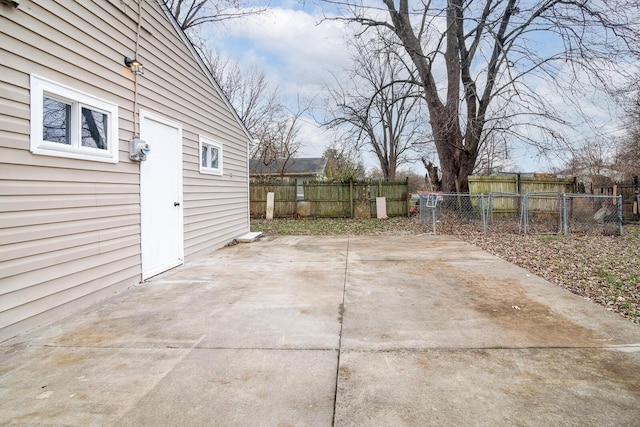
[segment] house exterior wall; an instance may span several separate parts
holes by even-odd
[[[145,74],[138,77],[137,107],[180,123],[183,128],[183,190],[185,259],[189,260],[222,246],[234,237],[249,230],[247,149],[249,138],[226,101],[222,97],[158,2],[141,0],[141,20],[137,56],[135,52],[138,23],[138,2],[113,0],[76,2],[44,0],[23,0],[18,9],[0,4],[0,136],[0,340],[84,306],[141,281],[140,224],[140,163],[128,159],[129,141],[136,131],[134,117],[134,77],[123,63],[124,56],[135,56],[145,65]],[[117,164],[32,154],[30,150],[30,77],[32,73],[117,105],[119,156]],[[204,136],[222,145],[224,150],[224,172],[221,177],[199,173],[199,136]]]

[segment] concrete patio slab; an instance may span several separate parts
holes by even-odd
[[[119,420],[172,371],[190,351],[186,349],[102,348],[53,346],[20,346],[9,348],[3,346],[0,358],[0,424],[20,426],[29,425],[53,425],[92,426],[113,425]]]
[[[620,322],[620,316],[552,284],[516,266],[469,245],[458,245],[454,251],[452,241],[433,240],[418,249],[420,242],[405,238],[411,244],[405,245],[397,238],[389,238],[379,243],[378,251],[369,251],[370,241],[356,236],[351,239],[347,278],[342,344],[343,349],[508,348],[553,347],[598,347],[632,343],[638,345],[640,328],[628,322]],[[352,253],[369,255],[353,260]],[[425,254],[422,261],[416,254],[421,252]]]
[[[327,374],[336,372],[337,350],[313,350],[309,351],[291,350],[249,350],[245,349],[211,350],[200,348],[190,354],[148,394],[122,418],[119,424],[126,426],[159,425],[213,425],[244,426],[253,425],[276,426],[327,426],[332,425],[336,379]]]
[[[253,243],[233,245],[163,274],[69,317],[0,343],[0,425],[247,425],[251,426],[510,425],[634,425],[640,417],[640,326],[458,239],[441,236],[384,236],[370,237],[267,237]]]
[[[396,351],[366,352],[347,351],[342,353],[337,397],[336,426],[393,426],[397,425],[430,426],[628,426],[638,425],[638,367],[640,363],[640,353],[624,353],[614,350],[592,349],[465,349],[457,350]]]

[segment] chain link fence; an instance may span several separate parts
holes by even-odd
[[[622,196],[583,195],[575,194],[564,194],[562,198],[563,200],[563,232],[566,234],[572,233],[579,234],[591,234],[620,235],[622,232]]]
[[[433,233],[450,234],[479,231],[484,232],[492,232],[538,234],[581,234],[618,235],[622,234],[622,196],[611,196],[576,194],[562,194],[555,192],[537,192],[524,194],[504,193],[480,194],[432,193],[420,195],[420,219],[422,224],[431,228]]]

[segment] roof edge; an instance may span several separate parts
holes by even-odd
[[[250,142],[252,141],[253,137],[241,119],[238,113],[229,100],[223,92],[218,83],[204,62],[202,58],[195,48],[191,41],[179,24],[167,5],[165,0],[157,0],[157,2],[165,13],[177,32],[191,53],[193,57],[198,63],[205,75],[221,97],[241,127]]]

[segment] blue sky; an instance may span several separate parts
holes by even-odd
[[[233,58],[246,68],[257,67],[263,70],[272,84],[279,87],[287,96],[291,103],[295,104],[298,98],[311,99],[323,94],[325,85],[333,80],[333,74],[340,74],[350,61],[343,38],[343,25],[336,21],[328,21],[321,24],[322,14],[319,9],[311,10],[307,5],[306,10],[295,1],[289,8],[284,2],[275,8],[273,4],[267,12],[241,20],[228,22],[213,31],[211,39],[215,40],[214,47],[224,54]],[[301,132],[303,144],[298,156],[320,156],[333,138],[316,124],[311,117],[307,117]]]
[[[300,96],[307,99],[322,93],[326,83],[333,81],[333,75],[341,75],[343,69],[349,66],[350,58],[345,44],[343,23],[336,21],[322,21],[323,13],[313,2],[281,1],[271,2],[267,12],[241,20],[231,21],[211,29],[212,47],[237,60],[244,67],[257,67],[263,70],[273,85],[279,86],[293,103]],[[576,120],[576,125],[568,130],[570,139],[584,140],[593,135],[593,127],[598,128],[606,135],[616,135],[620,125],[612,110],[612,106],[603,101],[602,96],[586,91],[582,107],[592,118],[591,126]],[[561,160],[550,161],[542,157],[531,147],[511,147],[510,156],[514,169],[523,172],[546,172],[550,166],[560,166]],[[301,132],[303,144],[298,156],[320,156],[333,138],[308,118]],[[564,96],[541,82],[536,82],[540,94],[559,111],[566,112],[566,117],[571,118],[571,107]],[[370,155],[365,155],[364,160],[370,166],[376,164]],[[423,173],[422,165],[418,162],[413,166],[417,172]]]

